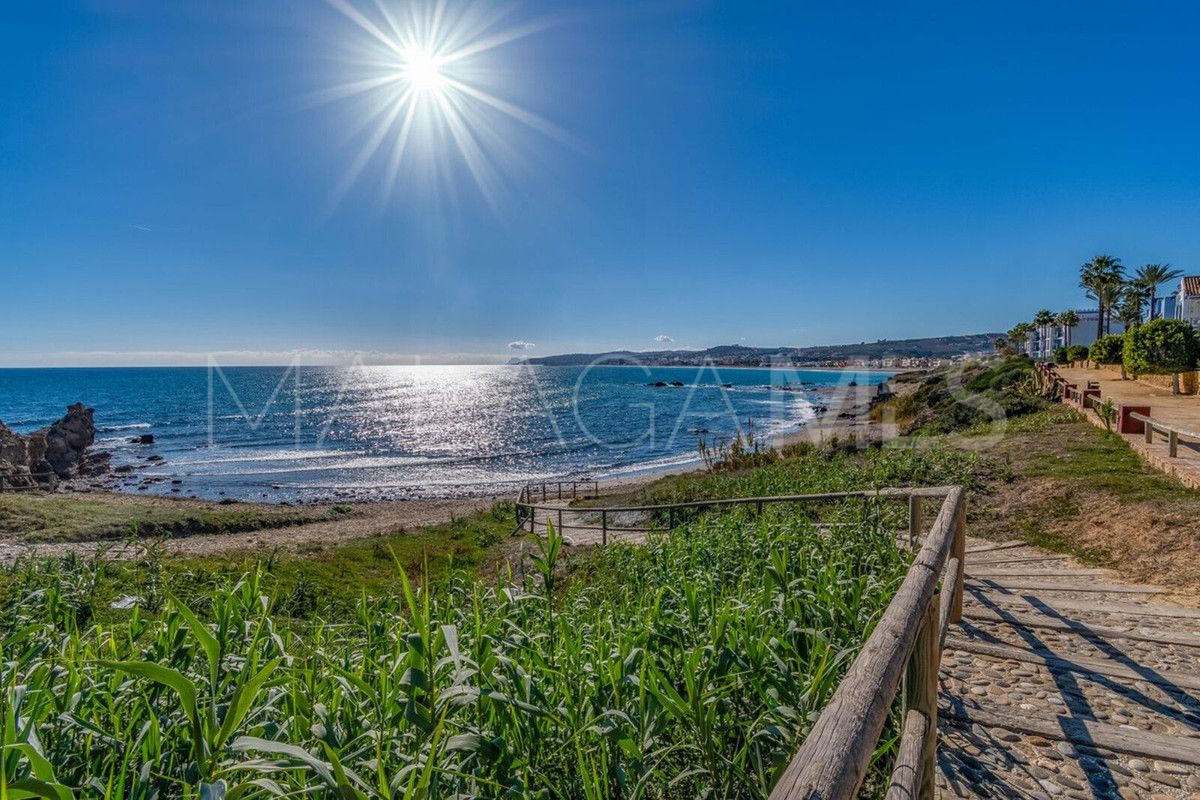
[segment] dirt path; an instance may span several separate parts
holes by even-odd
[[[332,545],[382,534],[390,534],[413,528],[447,522],[453,517],[462,517],[490,507],[495,498],[468,498],[463,499],[414,500],[355,504],[350,512],[339,518],[283,527],[262,529],[240,533],[204,534],[168,539],[162,543],[167,553],[188,556],[245,551],[293,550],[311,544]],[[115,558],[137,555],[139,543],[109,539],[110,540],[44,544],[23,544],[10,541],[0,543],[0,563],[9,563],[24,555],[64,555],[68,553],[90,555],[100,552]]]
[[[942,661],[938,790],[942,797],[1131,798],[1159,799],[1200,797],[1200,611],[1164,603],[1165,590],[1152,585],[1125,583],[1113,572],[1083,568],[1071,559],[1015,542],[1000,545],[975,540],[968,548],[965,619],[951,629]]]

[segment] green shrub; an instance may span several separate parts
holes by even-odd
[[[209,588],[202,604],[169,599],[159,614],[128,612],[117,621],[93,621],[74,599],[104,562],[39,561],[25,563],[0,595],[0,705],[6,716],[0,794],[11,797],[79,797],[514,798],[764,798],[828,700],[906,574],[909,557],[894,545],[894,529],[857,500],[830,507],[841,523],[835,536],[786,508],[768,509],[756,520],[745,514],[713,515],[639,547],[617,544],[600,549],[571,576],[555,569],[561,541],[549,536],[532,558],[533,566],[501,587],[464,577],[414,585],[404,576],[396,595],[362,596],[353,612],[328,620],[315,613],[314,586],[301,583],[273,602],[267,576],[258,570]],[[887,785],[886,755],[877,760],[867,785]],[[881,740],[894,743],[900,733],[893,713]]]
[[[1055,349],[1053,355],[1053,359],[1055,363],[1062,364],[1066,363],[1071,360],[1069,357],[1069,351],[1067,347],[1063,346]]]
[[[1001,372],[994,376],[989,387],[993,390],[1003,390],[1015,387],[1021,384],[1034,374],[1034,370],[1027,368],[1013,369]]]
[[[1082,345],[1073,345],[1066,349],[1067,362],[1087,361],[1089,357],[1089,347]]]
[[[1113,365],[1122,363],[1125,337],[1121,335],[1108,335],[1100,338],[1091,345],[1088,356],[1089,360],[1099,364]]]
[[[1158,319],[1143,325],[1139,326],[1126,333],[1123,351],[1123,361],[1126,368],[1135,375],[1148,374],[1175,374],[1195,368],[1200,344],[1195,329],[1186,321],[1169,319]]]

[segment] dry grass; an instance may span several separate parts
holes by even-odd
[[[1120,437],[1097,428],[1075,416],[1052,409],[1032,417],[1016,431],[993,441],[977,435],[948,438],[949,445],[974,450],[1002,465],[973,498],[971,534],[1000,541],[1017,535],[1035,545],[1076,555],[1088,563],[1115,568],[1127,579],[1163,584],[1189,597],[1200,597],[1200,491],[1189,489],[1174,479],[1144,464]]]

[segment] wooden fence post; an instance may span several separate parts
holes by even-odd
[[[561,508],[558,511],[558,532],[561,537],[563,526],[563,512]]]
[[[927,607],[913,650],[906,667],[904,690],[904,700],[906,728],[909,715],[915,712],[925,717],[918,758],[911,764],[914,768],[919,764],[919,780],[914,784],[915,792],[912,796],[920,800],[933,800],[936,770],[938,677],[940,656],[938,622],[939,594],[935,593]]]
[[[674,526],[674,506],[668,507],[668,530],[673,530]]]
[[[1168,432],[1168,438],[1169,456],[1173,458],[1177,457],[1178,441],[1178,434],[1174,429]]]
[[[1153,429],[1151,424],[1147,422],[1144,425],[1145,442],[1148,444],[1153,444]]]
[[[919,495],[913,494],[909,496],[909,544],[912,545],[920,535],[923,526],[922,513],[922,500]]]
[[[954,584],[950,589],[954,593],[950,611],[950,622],[955,623],[961,621],[963,604],[963,586],[965,569],[966,507],[966,497],[964,493],[961,497],[956,513],[952,553],[952,557],[958,559],[958,566],[956,574],[953,578]]]
[[[607,545],[607,510],[602,510],[602,545]]]

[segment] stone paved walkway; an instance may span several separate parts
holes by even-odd
[[[1032,798],[1200,798],[1200,611],[1167,604],[1159,587],[1121,583],[1113,572],[1084,569],[1069,559],[1015,542],[1001,545],[972,541],[968,548],[964,620],[950,629],[942,661],[938,790],[941,797]]]

